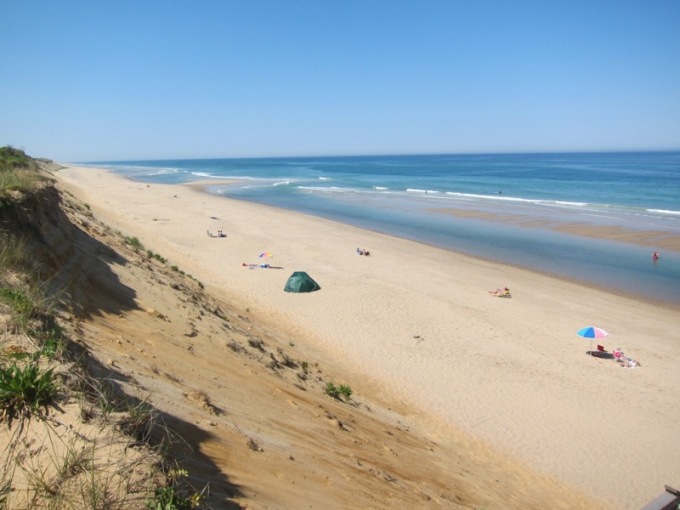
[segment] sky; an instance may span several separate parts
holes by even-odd
[[[93,1],[1,0],[2,26],[0,33],[0,144],[23,149],[30,155],[65,162],[150,159],[387,154],[539,152],[641,150],[680,150],[680,0],[437,1],[367,0],[201,0]]]

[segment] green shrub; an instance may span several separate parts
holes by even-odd
[[[186,471],[182,469],[172,469],[167,476],[167,483],[165,486],[156,488],[155,493],[153,498],[147,501],[147,508],[150,510],[187,510],[199,508],[203,499],[203,495],[187,487],[182,483],[182,479],[188,476]]]
[[[53,380],[53,368],[42,372],[36,363],[32,363],[22,368],[15,364],[8,366],[0,366],[0,419],[6,420],[10,426],[13,419],[21,417],[28,417],[39,412],[42,407],[47,411],[47,407],[52,401],[56,393],[56,386]]]
[[[30,314],[34,308],[32,300],[22,291],[20,290],[7,287],[0,288],[0,299],[11,307],[12,310],[20,314]]]
[[[326,385],[325,389],[325,393],[330,396],[334,398],[338,398],[339,396],[339,391],[337,387],[332,382],[328,382]]]
[[[346,385],[335,386],[335,384],[331,382],[327,382],[325,389],[325,393],[332,397],[340,400],[341,398],[347,401],[351,398],[352,392],[351,388]]]
[[[162,263],[166,263],[167,261],[165,258],[158,254],[157,254],[150,250],[147,250],[146,253],[147,257],[155,259]]]
[[[23,150],[17,149],[10,146],[0,147],[0,171],[5,172],[17,168],[26,168],[30,167],[32,163],[31,159],[27,156]]]
[[[40,183],[46,179],[39,174],[37,164],[21,150],[7,146],[5,147],[0,147],[0,199],[4,196],[9,196],[9,192],[14,191],[28,192],[37,188]]]
[[[0,301],[9,306],[14,320],[22,326],[25,326],[36,313],[36,303],[24,292],[20,290],[7,287],[2,287],[0,290]]]
[[[338,391],[343,398],[347,401],[351,398],[352,392],[351,388],[349,386],[345,385],[340,385],[338,389]]]
[[[126,243],[133,247],[134,249],[139,250],[144,250],[144,247],[140,240],[136,237],[130,237],[126,236],[124,239]]]
[[[50,359],[59,358],[65,352],[67,343],[62,328],[56,325],[50,329],[33,333],[33,335],[39,342],[41,347],[39,354]]]

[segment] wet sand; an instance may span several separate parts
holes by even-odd
[[[590,224],[583,222],[559,222],[549,219],[540,219],[520,214],[503,214],[471,209],[448,209],[437,209],[436,212],[447,214],[460,218],[480,219],[509,224],[530,228],[543,228],[580,236],[621,242],[680,252],[680,234],[675,234],[671,232],[658,230],[646,230],[634,229],[611,225],[607,226]]]

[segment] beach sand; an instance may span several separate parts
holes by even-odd
[[[146,185],[100,170],[69,167],[56,173],[60,183],[90,206],[94,215],[127,236],[133,236],[253,317],[332,359],[339,372],[347,375],[356,396],[365,395],[391,403],[441,445],[463,435],[482,448],[490,448],[519,464],[611,508],[638,508],[661,492],[664,484],[680,485],[680,398],[680,319],[679,310],[608,293],[547,276],[296,213],[201,193],[200,186]],[[610,352],[618,346],[643,366],[624,370],[612,360],[585,355],[596,343],[575,335],[580,328],[593,324],[611,333],[603,344]],[[289,274],[304,269],[322,286],[320,292],[293,295],[282,291]],[[511,288],[512,299],[493,298],[486,291],[504,286]],[[206,230],[226,232],[227,238],[210,238]],[[243,267],[264,262],[274,267],[269,269]],[[356,255],[357,246],[371,251],[369,257]],[[265,261],[257,256],[266,251],[274,255]]]

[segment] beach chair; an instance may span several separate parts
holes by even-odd
[[[601,353],[607,353],[606,348],[605,350],[604,346],[598,344],[597,346],[597,350]]]

